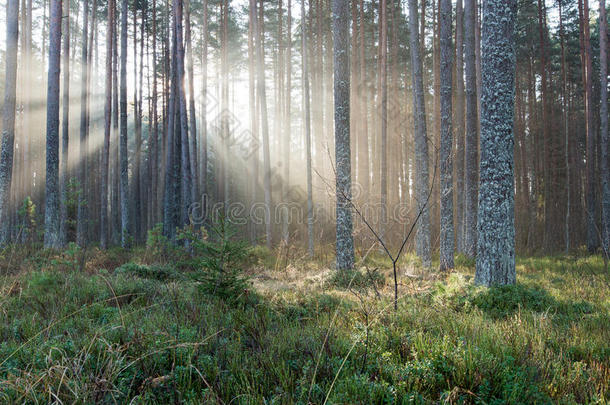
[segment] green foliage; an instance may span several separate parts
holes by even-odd
[[[246,296],[250,295],[248,280],[243,268],[244,262],[249,258],[250,252],[249,244],[235,238],[237,232],[226,219],[221,217],[211,228],[210,237],[204,228],[196,229],[191,226],[180,229],[177,235],[177,240],[183,242],[186,250],[190,251],[195,261],[196,270],[192,275],[193,280],[198,284],[199,288],[203,293],[221,298],[229,302],[234,303]]]
[[[37,235],[36,207],[32,200],[28,195],[24,200],[21,206],[18,211],[18,215],[20,219],[21,225],[20,231],[21,235],[21,240],[25,241],[28,243],[33,243]]]
[[[30,271],[4,278],[0,286],[0,403],[191,403],[241,403],[245,404],[316,403],[351,404],[508,403],[606,403],[610,401],[608,332],[610,301],[601,258],[555,259],[544,258],[519,261],[519,284],[509,291],[474,287],[469,276],[456,274],[432,289],[404,298],[398,312],[384,310],[392,299],[370,299],[371,312],[367,338],[359,302],[353,295],[324,286],[325,290],[277,292],[262,296],[255,305],[237,305],[216,295],[204,294],[190,277],[161,277],[157,265],[140,265],[144,251],[115,251],[94,256],[101,264],[130,259],[111,273],[101,270],[89,274],[46,264],[47,271]],[[206,244],[222,244],[213,230],[207,240],[191,239],[183,252],[198,260]],[[514,301],[504,303],[510,293],[519,297],[516,311]],[[171,273],[171,266],[160,266]]]
[[[153,260],[158,261],[165,261],[167,255],[171,248],[171,245],[168,240],[163,234],[163,223],[159,223],[155,225],[149,230],[147,234],[146,247],[147,252]]]

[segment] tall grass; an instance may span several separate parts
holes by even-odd
[[[392,287],[382,279],[390,274],[382,259],[371,257],[365,263],[375,275],[375,288],[367,287],[368,274],[362,268],[357,285],[349,285],[317,263],[298,260],[288,266],[274,266],[273,253],[258,248],[249,266],[254,285],[236,304],[204,293],[188,275],[188,266],[177,259],[154,265],[146,251],[89,251],[82,268],[69,253],[42,252],[14,253],[0,283],[0,403],[207,403],[242,404],[335,403],[351,404],[388,403],[607,403],[610,399],[610,275],[604,272],[601,256],[519,258],[517,287],[485,289],[472,286],[472,263],[458,259],[459,269],[444,279],[410,276],[408,257],[402,265],[399,310],[394,314]]]

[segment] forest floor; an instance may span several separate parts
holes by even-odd
[[[229,300],[202,291],[200,283],[188,276],[192,264],[185,254],[160,259],[145,249],[81,250],[73,246],[61,253],[25,248],[5,250],[0,258],[0,403],[139,403],[300,404],[475,403],[610,403],[610,276],[600,256],[581,255],[519,258],[517,286],[486,289],[473,286],[473,263],[460,257],[456,271],[442,276],[420,272],[411,256],[401,262],[398,311],[393,311],[393,282],[389,263],[381,257],[368,256],[359,271],[337,274],[323,260],[311,261],[296,256],[288,258],[258,247],[250,251],[245,270],[251,284]]]

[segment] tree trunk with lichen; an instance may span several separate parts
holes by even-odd
[[[352,229],[351,196],[351,163],[350,140],[350,101],[349,96],[350,92],[349,51],[350,38],[349,25],[349,2],[345,0],[332,0],[332,18],[334,53],[334,102],[335,136],[336,184],[336,214],[337,218],[336,231],[336,267],[341,270],[352,269],[354,265],[354,251]]]
[[[440,7],[440,112],[441,121],[440,125],[441,129],[440,150],[440,205],[440,271],[448,270],[454,268],[454,235],[453,212],[453,163],[452,148],[453,144],[452,129],[452,71],[453,65],[452,30],[452,7],[451,0],[441,0]]]
[[[516,0],[486,0],[483,11],[482,50],[481,149],[478,221],[478,239],[475,282],[486,286],[512,284],[516,283],[515,262],[514,189],[514,170],[513,166],[514,140],[513,127],[514,115],[515,39]]]
[[[428,199],[429,189],[428,144],[426,124],[423,78],[423,65],[421,57],[420,39],[417,33],[419,28],[417,0],[409,0],[409,26],[411,34],[410,41],[410,48],[412,71],[413,93],[414,127],[416,169],[417,173],[415,181],[415,193],[417,204],[417,212],[420,213],[416,237],[416,250],[424,268],[431,267],[431,244],[429,203]]]

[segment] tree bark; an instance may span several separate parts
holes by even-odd
[[[456,204],[455,211],[456,217],[455,224],[455,228],[457,247],[457,252],[464,253],[464,186],[465,132],[464,79],[464,25],[463,0],[457,0],[456,7],[456,75],[455,115],[454,119],[455,125],[456,150],[455,153],[455,200]]]
[[[332,0],[332,17],[334,56],[334,103],[335,137],[336,183],[336,222],[336,267],[340,270],[352,269],[354,265],[354,253],[351,204],[351,165],[350,142],[350,111],[349,94],[350,88],[349,55],[350,51],[349,46],[350,31],[349,26],[349,2],[345,0]]]
[[[431,268],[431,254],[430,217],[428,199],[429,188],[428,143],[426,123],[423,77],[423,65],[421,57],[420,39],[417,34],[419,26],[417,0],[409,0],[409,26],[411,34],[410,41],[410,48],[412,72],[413,101],[415,136],[415,155],[417,176],[415,180],[416,196],[418,213],[421,213],[416,236],[416,250],[424,268]]]
[[[267,108],[265,76],[264,61],[264,52],[262,26],[264,15],[263,5],[262,0],[260,1],[259,19],[256,23],[255,35],[257,39],[257,81],[258,95],[260,106],[262,130],[263,150],[263,181],[265,205],[266,246],[271,249],[272,241],[271,210],[272,206],[271,174],[270,161],[269,128]]]
[[[441,0],[440,7],[440,106],[441,129],[440,150],[441,186],[440,194],[441,198],[440,221],[440,270],[445,271],[454,268],[454,242],[453,207],[453,180],[452,176],[453,168],[452,146],[453,142],[452,135],[452,55],[453,51],[452,44],[452,7],[451,0]]]
[[[80,118],[79,157],[78,177],[79,179],[79,186],[77,216],[77,242],[82,248],[87,244],[88,210],[86,196],[88,190],[87,185],[88,163],[88,152],[86,147],[87,137],[87,116],[88,81],[89,66],[88,52],[89,10],[89,0],[84,0],[83,7],[83,20],[82,37],[81,60]]]
[[[514,108],[515,48],[514,36],[517,7],[517,0],[486,0],[483,10],[482,51],[481,151],[478,225],[478,252],[476,262],[475,283],[489,286],[512,284],[516,283],[515,262],[514,195],[514,179],[513,160],[514,138],[513,130]]]
[[[600,33],[600,111],[601,151],[601,177],[603,198],[602,201],[602,219],[603,253],[607,260],[610,254],[610,184],[609,151],[608,116],[608,96],[607,87],[608,83],[607,76],[608,71],[607,64],[607,17],[605,0],[600,0],[600,15],[599,19]]]
[[[129,200],[128,154],[127,111],[127,51],[128,9],[128,0],[122,0],[121,19],[121,47],[120,70],[120,131],[119,148],[120,180],[119,185],[121,216],[121,245],[124,249],[130,246],[130,223]]]
[[[388,46],[387,33],[387,4],[386,0],[380,0],[380,17],[379,31],[380,39],[380,70],[378,74],[380,75],[380,133],[381,137],[380,158],[381,165],[380,182],[380,204],[379,235],[383,240],[385,237],[385,229],[387,222],[388,177],[387,145],[388,141],[387,137],[388,115],[387,107],[388,99],[387,76],[387,50]]]
[[[50,5],[49,50],[49,55],[47,99],[47,124],[46,147],[46,179],[44,248],[60,248],[61,244],[59,228],[60,207],[59,182],[59,116],[60,70],[62,4],[62,0],[51,0]]]
[[[587,224],[587,249],[592,253],[596,251],[599,246],[599,242],[597,222],[598,214],[597,193],[596,189],[597,185],[597,176],[595,168],[596,154],[596,134],[594,128],[593,93],[593,82],[592,53],[590,39],[589,12],[588,0],[579,0],[582,5],[583,35],[584,49],[585,94],[586,132],[586,200]]]
[[[464,253],[472,258],[476,255],[477,239],[477,221],[478,171],[478,151],[479,147],[478,130],[478,112],[477,108],[478,100],[477,91],[475,30],[476,20],[476,0],[465,0],[464,14],[465,52],[466,94],[466,126],[465,153],[464,228]]]
[[[19,28],[19,0],[8,0],[7,6],[6,37],[6,46],[5,63],[6,67],[5,76],[5,90],[3,110],[2,135],[2,145],[0,153],[0,246],[5,245],[10,239],[10,229],[9,214],[13,164],[15,128],[16,93],[17,71],[17,59]]]
[[[60,167],[60,230],[61,246],[67,245],[67,233],[68,211],[67,206],[68,194],[67,190],[68,174],[69,127],[70,81],[70,2],[66,0],[63,4],[63,34],[64,38],[63,47],[63,83],[62,106],[62,137]]]
[[[112,57],[106,57],[105,90],[104,125],[104,140],[102,154],[101,183],[101,205],[100,228],[100,244],[102,249],[106,249],[109,244],[108,202],[108,196],[109,186],[108,182],[109,176],[109,161],[111,128],[112,106]],[[109,0],[108,5],[108,25],[106,35],[106,55],[112,55],[113,49],[113,31],[111,28],[115,23],[115,11],[116,5],[115,0]]]
[[[185,25],[186,59],[186,65],[188,84],[189,97],[188,102],[189,126],[190,134],[189,141],[190,161],[193,203],[200,198],[199,191],[199,174],[197,150],[197,137],[196,114],[194,91],[194,68],[192,44],[191,21],[191,7],[190,0],[187,0],[186,4]]]
[[[312,157],[311,134],[310,86],[309,79],[307,50],[308,52],[307,36],[305,18],[305,11],[304,0],[301,0],[301,27],[302,47],[301,51],[302,55],[301,59],[302,63],[303,111],[304,126],[303,124],[304,131],[306,154],[307,200],[307,233],[308,253],[311,258],[314,254],[314,236],[313,197],[312,174]]]

